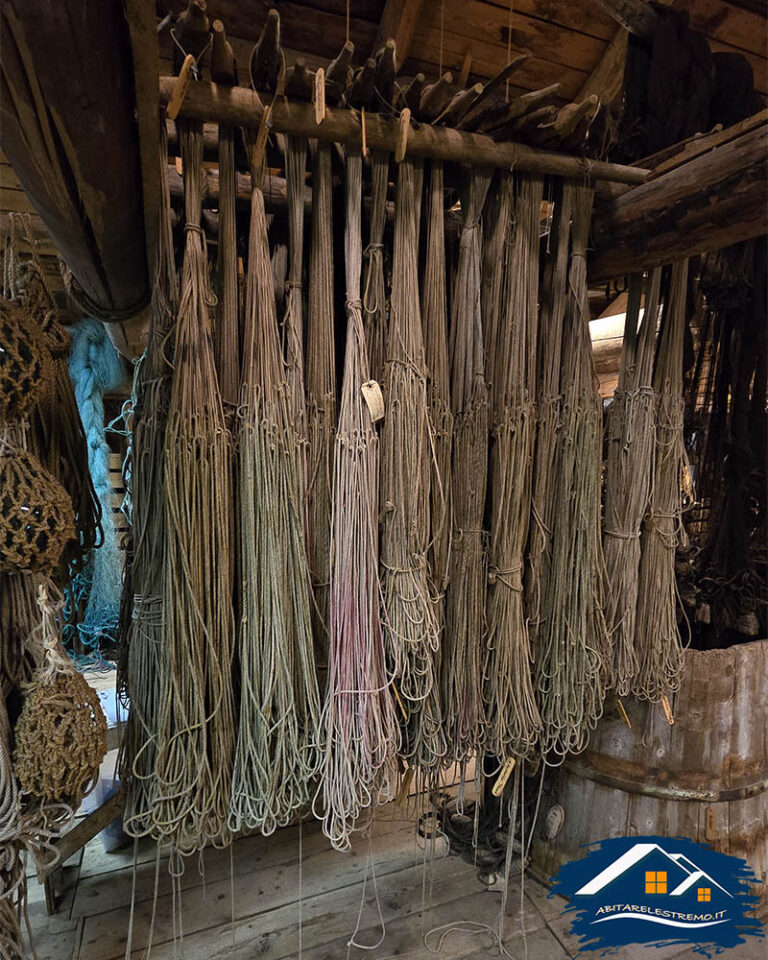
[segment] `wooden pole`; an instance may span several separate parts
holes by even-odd
[[[496,142],[485,135],[468,133],[450,128],[422,125],[409,130],[407,155],[485,166],[559,175],[572,178],[602,180],[633,184],[643,184],[650,174],[646,169],[586,159],[543,150],[512,142]],[[362,147],[360,119],[349,110],[328,107],[322,126],[315,122],[314,106],[278,98],[273,101],[270,122],[273,131],[348,144],[358,149]],[[253,127],[259,126],[264,110],[263,100],[255,93],[242,87],[227,88],[200,81],[191,85],[181,109],[181,115],[197,119]],[[399,122],[377,114],[366,114],[367,145],[372,149],[393,150],[398,140]],[[164,105],[170,99],[175,81],[173,77],[160,77],[160,100]]]

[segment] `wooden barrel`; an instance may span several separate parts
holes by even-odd
[[[585,751],[552,772],[547,792],[549,801],[561,804],[566,816],[559,833],[550,841],[545,836],[546,797],[533,845],[533,872],[546,879],[554,875],[563,863],[584,857],[583,845],[600,839],[629,835],[683,836],[709,845],[715,850],[745,859],[762,882],[753,892],[761,897],[760,912],[768,908],[768,640],[759,640],[722,650],[686,652],[679,692],[670,700],[674,722],[671,726],[661,705],[627,699],[623,701],[631,728],[612,697]]]

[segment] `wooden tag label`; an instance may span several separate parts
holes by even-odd
[[[362,384],[361,391],[368,407],[372,421],[375,423],[384,418],[385,411],[384,406],[384,400],[380,385],[376,380],[370,380]]]
[[[500,797],[513,770],[516,762],[514,757],[509,757],[504,763],[498,777],[491,790],[492,795],[496,797]]]
[[[319,125],[324,121],[326,113],[325,94],[325,70],[320,66],[316,71],[315,76],[314,98],[315,114],[316,123]]]
[[[195,63],[195,59],[191,54],[187,54],[181,68],[173,89],[172,95],[167,108],[167,117],[172,120],[175,120],[179,113],[190,84],[192,77],[192,68]]]
[[[662,708],[663,708],[665,715],[667,721],[670,726],[674,724],[675,720],[668,698],[664,694],[661,699]]]

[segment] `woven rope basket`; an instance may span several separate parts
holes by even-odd
[[[15,572],[26,570],[52,573],[57,567],[66,544],[76,536],[72,502],[62,485],[27,451],[0,439],[0,571]]]
[[[0,420],[14,420],[26,417],[45,394],[51,383],[53,374],[51,354],[48,345],[48,336],[39,329],[26,311],[5,298],[0,298]],[[54,331],[54,337],[60,340],[60,335]]]
[[[23,793],[48,802],[63,802],[76,809],[95,784],[101,762],[106,752],[107,725],[97,694],[78,672],[59,673],[49,682],[40,682],[33,686],[26,698],[15,731],[14,771]]]

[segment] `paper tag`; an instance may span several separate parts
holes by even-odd
[[[192,68],[195,63],[195,58],[189,53],[185,58],[176,81],[166,112],[169,119],[175,120],[178,115],[189,87],[192,77]]]
[[[361,391],[368,407],[372,421],[375,423],[384,418],[384,400],[380,385],[376,380],[370,380],[362,384]]]
[[[509,757],[504,763],[498,777],[491,790],[492,795],[496,797],[500,797],[513,770],[516,762],[514,757]]]
[[[669,701],[664,694],[661,699],[662,708],[663,708],[665,715],[667,721],[670,726],[674,724],[675,721]]]

